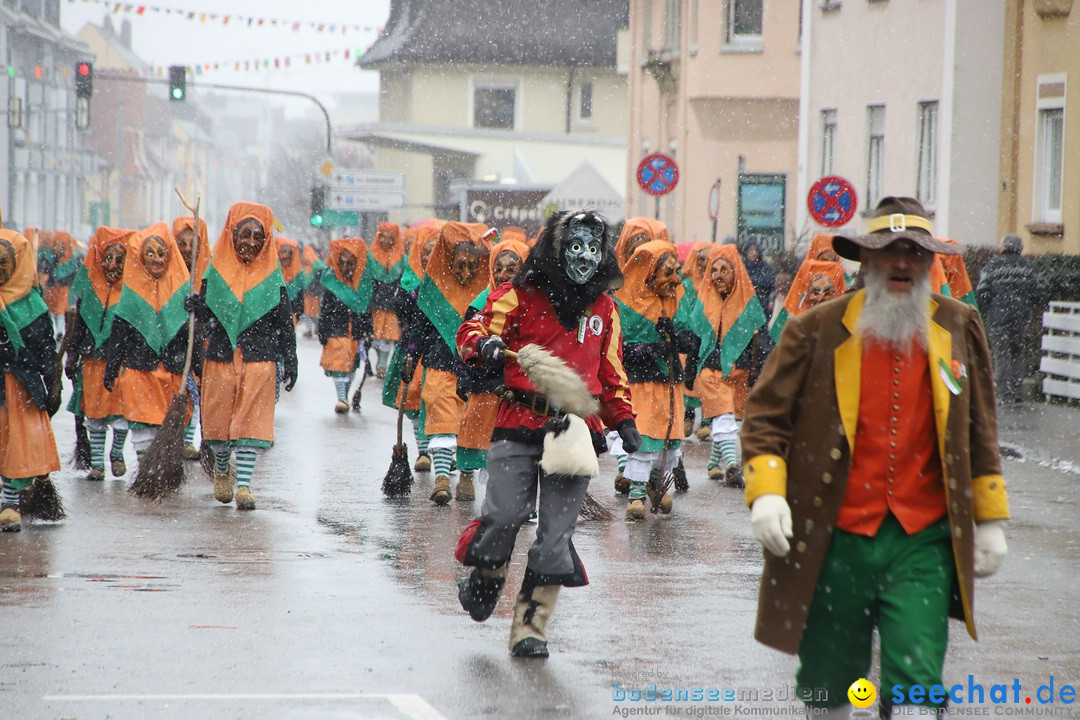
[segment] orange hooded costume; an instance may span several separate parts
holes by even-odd
[[[319,319],[319,335],[324,344],[320,365],[328,375],[351,375],[361,362],[358,356],[359,340],[356,336],[360,328],[354,327],[353,315],[366,316],[371,295],[371,277],[364,278],[369,263],[368,248],[362,237],[352,237],[331,240],[327,267],[322,274],[324,291],[340,301],[335,307],[345,311],[338,317],[331,317],[331,300],[324,294],[323,309]],[[355,259],[355,267],[351,279],[346,279],[342,272],[340,263],[343,252],[350,252]],[[326,327],[332,323],[337,325],[333,333],[326,333]]]
[[[122,295],[123,278],[110,285],[107,280],[102,266],[105,255],[110,247],[120,248],[127,252],[129,239],[135,234],[133,230],[99,227],[91,238],[83,266],[80,270],[72,287],[79,297],[77,314],[69,354],[69,364],[80,368],[78,391],[72,401],[72,411],[91,419],[110,420],[125,415],[121,393],[108,391],[103,384],[105,372],[104,346],[110,336],[115,309]]]
[[[380,222],[377,227],[375,238],[371,245],[370,250],[374,262],[372,266],[374,288],[372,300],[373,334],[374,339],[390,342],[396,342],[400,339],[401,331],[397,316],[393,311],[393,303],[395,291],[407,262],[405,255],[405,239],[396,223]],[[392,237],[392,242],[388,246],[383,243],[383,237]]]
[[[34,291],[37,271],[36,256],[30,241],[14,230],[0,228],[0,252],[11,252],[16,263],[11,277],[0,286],[0,328],[11,346],[17,365],[23,359],[38,358],[37,366],[27,369],[42,380],[41,386],[31,391],[10,369],[0,373],[3,384],[0,407],[0,473],[16,490],[28,486],[31,478],[61,470],[49,415],[38,403],[44,401],[55,372],[55,342],[45,303]]]
[[[184,298],[190,294],[189,274],[168,224],[158,223],[129,236],[124,265],[123,286],[106,352],[105,387],[116,383],[114,390],[123,398],[124,415],[130,423],[156,426],[162,423],[173,397],[181,389],[181,377],[187,345],[187,327],[188,313],[184,308]],[[152,276],[145,253],[163,249],[166,254],[163,274],[156,279]]]

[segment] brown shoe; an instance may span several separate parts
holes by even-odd
[[[21,515],[16,507],[9,505],[0,509],[0,532],[21,532]]]
[[[420,454],[414,464],[414,471],[419,472],[423,472],[430,471],[431,467],[431,459],[429,454]]]
[[[200,459],[200,452],[194,445],[186,444],[181,451],[182,458],[186,461],[195,461]]]
[[[462,472],[459,477],[456,489],[455,499],[458,501],[471,501],[475,500],[475,490],[473,480],[474,475],[470,472]]]
[[[111,472],[114,477],[120,477],[124,475],[127,470],[125,461],[121,458],[115,458],[111,460]]]
[[[724,470],[717,466],[708,466],[708,477],[713,480],[718,480],[724,476]]]
[[[445,475],[439,475],[435,481],[435,486],[430,498],[436,505],[443,506],[448,504],[452,497],[451,492],[450,478]]]
[[[229,473],[219,474],[215,472],[213,481],[214,487],[214,496],[217,501],[224,504],[230,504],[233,500],[233,476]]]
[[[711,434],[711,426],[707,425],[703,425],[696,430],[696,435],[699,440],[704,441],[708,439]]]
[[[237,510],[254,510],[256,507],[255,499],[248,487],[239,487],[236,492],[236,498],[235,496]]]
[[[349,406],[346,402],[338,401],[335,405],[334,409],[335,413],[340,414],[347,414],[349,410]]]
[[[644,519],[646,510],[645,503],[643,498],[631,499],[627,506],[625,518],[628,521],[635,521]]]
[[[614,488],[617,493],[622,494],[628,494],[630,489],[631,484],[630,480],[626,478],[620,469],[614,480]]]
[[[92,468],[87,475],[85,479],[88,481],[99,482],[104,480],[105,476],[104,469],[102,468]]]

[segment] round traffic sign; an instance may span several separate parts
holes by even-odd
[[[711,187],[708,202],[708,211],[711,220],[717,220],[719,213],[720,199],[721,181],[718,179]]]
[[[654,153],[647,156],[642,160],[637,169],[637,177],[640,187],[646,192],[655,196],[662,196],[672,191],[678,183],[679,177],[679,169],[673,157],[662,153]]]
[[[857,208],[857,196],[854,188],[850,182],[840,176],[826,176],[816,181],[809,191],[807,201],[810,214],[815,221],[827,227],[837,227],[845,224],[853,218]]]

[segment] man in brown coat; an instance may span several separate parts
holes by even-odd
[[[898,687],[903,701],[891,707],[892,716],[935,713],[948,696],[909,694],[910,687],[941,685],[949,615],[964,619],[970,636],[976,638],[973,614],[974,577],[992,574],[1006,554],[1004,527],[1009,512],[998,452],[993,379],[984,331],[975,309],[929,290],[929,269],[934,253],[955,254],[960,248],[934,239],[924,208],[915,199],[887,197],[878,204],[866,235],[832,241],[838,254],[863,264],[867,288],[827,302],[789,321],[750,397],[741,434],[745,458],[746,495],[754,536],[766,549],[755,636],[762,643],[800,657],[796,683],[807,705],[832,709],[825,717],[848,718],[847,688],[869,673],[873,627],[881,637],[881,696],[885,719]]]

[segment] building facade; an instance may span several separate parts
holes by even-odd
[[[804,239],[824,230],[810,219],[805,197],[816,179],[834,174],[849,180],[857,192],[859,213],[839,231],[863,232],[867,215],[883,195],[916,196],[932,214],[936,234],[970,245],[993,245],[999,237],[997,216],[999,147],[1001,142],[1002,54],[1005,15],[1002,3],[973,0],[922,0],[916,3],[881,0],[829,0],[804,3],[803,27],[807,31],[809,51],[803,53],[803,98],[800,135],[799,223]]]
[[[1080,254],[1080,164],[1076,163],[1080,145],[1080,113],[1067,111],[1079,101],[1068,102],[1068,97],[1080,94],[1080,10],[1072,0],[1006,0],[1005,5],[1004,61],[1001,115],[1001,156],[997,234],[1017,233],[1030,251]]]
[[[627,26],[627,0],[554,0],[544,3],[516,0],[493,5],[479,0],[393,0],[385,31],[357,62],[360,67],[380,72],[379,122],[342,128],[337,135],[372,146],[374,169],[405,173],[405,207],[389,211],[390,219],[408,223],[430,216],[450,217],[460,213],[462,182],[502,183],[511,193],[515,184],[553,188],[587,160],[614,189],[625,187],[627,81],[617,62],[618,39]]]
[[[91,59],[88,47],[60,31],[60,0],[1,0],[0,5],[0,57],[5,58],[6,72],[0,73],[0,95],[5,101],[7,121],[0,124],[0,154],[5,170],[0,173],[0,207],[5,225],[19,230],[29,227],[68,231],[79,237],[87,236],[90,221],[88,205],[81,179],[96,172],[101,160],[88,148],[85,134],[76,128],[75,67],[77,62]]]
[[[770,0],[632,0],[630,16],[630,113],[627,194],[629,215],[657,216],[668,225],[676,242],[707,241],[727,236],[754,237],[775,253],[794,235],[799,96],[799,2]],[[674,157],[680,174],[674,190],[657,201],[637,185],[637,166],[646,155],[658,152]],[[756,221],[750,207],[763,193],[771,198],[760,223]]]

